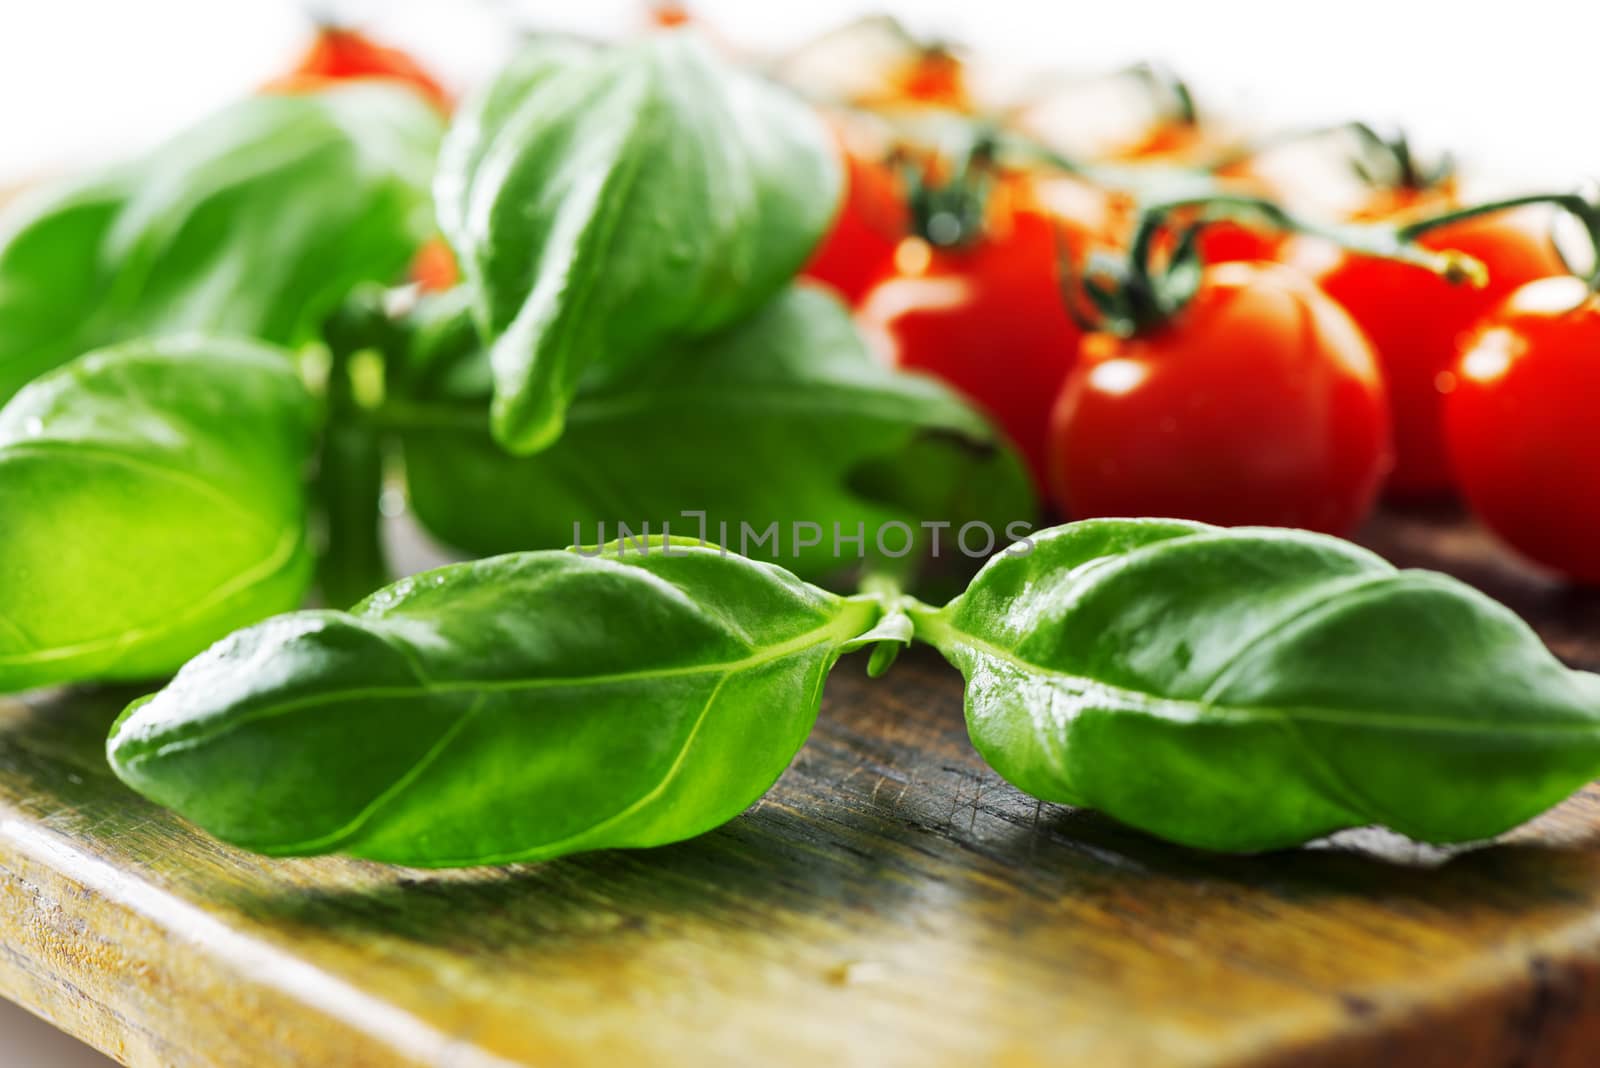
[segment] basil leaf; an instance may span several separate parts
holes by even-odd
[[[405,89],[363,84],[310,95],[254,97],[231,106],[137,162],[120,166],[83,182],[26,198],[0,224],[0,404],[37,376],[92,348],[128,339],[194,331],[247,336],[292,346],[307,340],[348,291],[363,280],[388,281],[398,277],[431,227],[428,191],[440,122],[426,103]]]
[[[914,610],[918,635],[938,646],[967,676],[967,720],[974,745],[1004,778],[1038,798],[1097,808],[1121,821],[1179,843],[1217,850],[1258,850],[1290,846],[1344,827],[1379,823],[1420,840],[1451,843],[1494,836],[1562,800],[1600,769],[1600,679],[1562,666],[1515,615],[1462,583],[1432,572],[1396,570],[1376,556],[1340,540],[1296,531],[1219,528],[1162,520],[1100,520],[1072,524],[1037,536],[1031,554],[1003,553],[978,574],[966,593],[941,610]]]
[[[231,636],[186,666],[166,689],[129,707],[107,743],[111,763],[124,782],[224,839],[272,855],[342,853],[410,865],[449,866],[541,859],[594,848],[654,846],[700,834],[734,817],[767,790],[796,754],[813,724],[826,675],[847,641],[871,627],[880,609],[871,598],[842,599],[806,585],[782,570],[703,548],[674,547],[669,557],[657,541],[646,555],[591,557],[558,550],[457,564],[403,580],[347,612],[312,611],[283,616]]]
[[[593,376],[572,407],[566,436],[534,458],[509,457],[488,437],[479,404],[419,419],[401,435],[412,505],[423,526],[445,542],[479,554],[562,545],[620,535],[615,524],[698,535],[698,522],[683,511],[704,510],[708,539],[750,556],[780,562],[808,580],[848,569],[863,554],[875,556],[880,529],[889,554],[900,553],[909,532],[926,543],[928,532],[885,529],[891,523],[947,522],[939,552],[955,557],[958,529],[968,521],[988,522],[1002,539],[1006,524],[1034,516],[1031,486],[1017,457],[985,420],[933,379],[886,370],[870,358],[841,303],[816,288],[792,288],[751,319],[711,339],[684,344],[642,366],[606,377]],[[469,363],[434,370],[443,383],[470,381]],[[847,538],[865,531],[865,544],[834,543],[834,523]],[[976,549],[987,539],[974,534],[968,539]],[[818,525],[796,535],[795,523]]]
[[[103,175],[20,196],[0,219],[0,405],[34,378],[95,346],[83,342],[99,295],[111,285],[101,262],[101,248],[128,195],[125,177],[115,171]]]
[[[314,406],[283,351],[237,342],[193,338],[131,343],[82,357],[30,384],[0,411],[0,692],[71,681],[146,678],[169,673],[206,645],[237,627],[299,605],[312,569],[304,538],[303,472],[311,447]]]
[[[706,335],[743,317],[773,296],[799,270],[832,218],[842,182],[826,131],[812,111],[785,91],[722,63],[691,31],[655,35],[618,48],[590,48],[567,41],[540,41],[524,52],[453,124],[442,153],[436,194],[442,229],[458,255],[484,335],[492,343],[494,437],[519,455],[537,452],[561,436],[566,409],[590,363],[638,364],[668,339]]]

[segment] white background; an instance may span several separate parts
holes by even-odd
[[[1357,0],[1313,4],[1263,0],[1038,0],[906,0],[884,4],[916,26],[1025,63],[1098,70],[1143,57],[1167,60],[1220,100],[1264,119],[1303,122],[1364,118],[1404,122],[1428,142],[1465,148],[1497,171],[1559,182],[1600,173],[1600,5],[1590,0]],[[306,31],[305,5],[281,0],[0,0],[0,183],[139,147],[269,78],[293,58]],[[389,0],[323,0],[321,7],[356,15],[432,61],[457,86],[484,78],[507,46],[506,21],[605,30],[638,18],[639,0]],[[830,26],[864,8],[858,0],[702,0],[694,8],[737,43],[777,46]]]
[[[1339,4],[1251,0],[1112,0],[1025,3],[1020,0],[909,0],[885,5],[921,31],[963,41],[1020,64],[1097,70],[1144,58],[1165,60],[1190,77],[1207,97],[1266,122],[1321,123],[1357,117],[1405,124],[1426,143],[1459,148],[1494,171],[1560,184],[1600,174],[1600,3],[1589,0],[1521,0],[1513,5],[1472,0],[1345,0]],[[0,0],[0,185],[20,182],[138,149],[275,75],[303,48],[308,25],[303,4],[274,0]],[[639,18],[635,2],[516,3],[509,0],[371,0],[320,6],[355,18],[428,60],[456,89],[484,79],[510,44],[507,22],[604,32]],[[773,49],[829,27],[864,8],[851,0],[707,0],[692,6],[734,43]],[[18,1010],[0,1004],[0,1064],[47,1068],[107,1062],[78,1054]]]

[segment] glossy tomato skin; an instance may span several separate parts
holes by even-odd
[[[1280,257],[1286,240],[1283,235],[1228,220],[1209,224],[1199,237],[1199,248],[1202,261],[1207,264],[1233,262],[1276,262]]]
[[[1561,277],[1529,283],[1489,314],[1464,343],[1444,409],[1445,436],[1459,486],[1468,503],[1490,529],[1526,557],[1586,584],[1600,584],[1600,419],[1595,410],[1600,397],[1600,304],[1577,278]]]
[[[1314,239],[1296,239],[1284,250],[1283,259],[1308,273],[1347,310],[1371,340],[1383,371],[1393,412],[1396,463],[1385,489],[1394,498],[1422,498],[1446,495],[1454,488],[1441,428],[1442,406],[1461,339],[1484,314],[1524,283],[1566,272],[1550,238],[1548,215],[1537,209],[1523,209],[1462,221],[1425,234],[1419,243],[1435,250],[1455,250],[1479,259],[1487,269],[1489,282],[1482,288],[1450,283],[1420,267],[1346,253]]]
[[[887,165],[841,148],[845,172],[845,191],[832,227],[801,274],[831,287],[848,303],[854,305],[890,269],[897,246],[908,228],[908,212],[896,177]]]
[[[857,318],[865,334],[896,367],[935,375],[987,413],[1018,446],[1042,490],[1050,407],[1076,357],[1081,332],[1066,310],[1057,277],[1058,228],[1067,224],[1032,207],[1008,213],[971,247],[937,251],[915,237],[902,244],[891,269],[863,298]]]
[[[1084,338],[1078,363],[1069,376],[1053,412],[1050,442],[1052,484],[1057,505],[1071,518],[1126,516],[1178,517],[1227,525],[1276,525],[1344,534],[1365,518],[1391,460],[1388,413],[1381,379],[1370,347],[1348,316],[1303,276],[1280,265],[1232,263],[1207,267],[1195,299],[1170,322],[1151,334],[1125,338],[1097,332]]]

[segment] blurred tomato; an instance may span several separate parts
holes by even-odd
[[[431,239],[419,249],[410,269],[410,277],[424,292],[442,292],[455,286],[460,280],[459,269],[453,253],[442,237],[436,237]]]
[[[968,87],[965,66],[961,59],[946,47],[936,43],[923,45],[916,53],[889,71],[886,97],[875,100],[868,99],[861,102],[867,106],[898,105],[926,106],[959,111],[970,111],[973,107],[972,95]]]
[[[1465,499],[1490,529],[1527,557],[1585,583],[1600,584],[1600,423],[1594,408],[1600,396],[1600,302],[1577,277],[1559,277],[1535,281],[1515,291],[1480,323],[1463,345],[1444,404],[1444,429],[1456,478]]]
[[[840,209],[831,228],[802,274],[834,288],[847,302],[855,304],[891,264],[895,250],[908,228],[908,211],[894,170],[886,163],[841,147],[845,170],[845,188]]]
[[[986,412],[1017,444],[1042,488],[1050,406],[1075,358],[1081,332],[1066,310],[1057,276],[1058,256],[1104,238],[1109,210],[1105,195],[1075,182],[1076,202],[1054,189],[1053,210],[1046,209],[1036,188],[1012,183],[994,198],[987,227],[975,241],[962,247],[938,248],[919,238],[907,238],[897,249],[892,266],[861,301],[859,320],[865,332],[897,367],[936,375]]]
[[[313,43],[291,71],[263,87],[266,92],[301,92],[312,91],[340,81],[355,79],[383,79],[408,84],[420,92],[441,111],[449,111],[451,104],[449,94],[416,60],[401,50],[380,45],[357,31],[334,27],[321,27]]]
[[[646,6],[646,24],[649,29],[675,29],[692,24],[697,21],[690,10],[687,4],[675,2],[671,0],[659,0]]]
[[[1481,288],[1452,283],[1421,267],[1346,252],[1314,238],[1295,238],[1285,249],[1282,259],[1310,275],[1349,312],[1371,341],[1384,374],[1393,413],[1396,463],[1385,490],[1396,497],[1425,497],[1448,493],[1453,487],[1441,426],[1442,399],[1453,383],[1453,367],[1462,335],[1484,314],[1522,284],[1566,272],[1550,237],[1550,215],[1540,208],[1525,208],[1467,219],[1424,233],[1419,243],[1430,249],[1459,251],[1480,260],[1488,271],[1488,284]]]

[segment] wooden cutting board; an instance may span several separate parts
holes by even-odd
[[[268,861],[222,846],[121,788],[102,761],[103,735],[128,693],[96,692],[0,703],[0,992],[113,1056],[135,1065],[559,1065],[732,1064],[1091,1066],[1232,1065],[1574,1066],[1600,1063],[1600,790],[1593,789],[1495,845],[1450,853],[1374,832],[1351,832],[1299,852],[1222,858],[1164,845],[1089,813],[1033,802],[987,772],[963,736],[959,678],[934,657],[912,653],[880,682],[865,679],[859,656],[835,672],[815,736],[773,792],[739,820],[696,841],[650,851],[606,853],[499,870],[428,873],[342,860]],[[1600,668],[1600,601],[1525,572],[1458,515],[1405,514],[1377,519],[1365,540],[1399,563],[1451,570],[1511,604],[1571,663]]]

